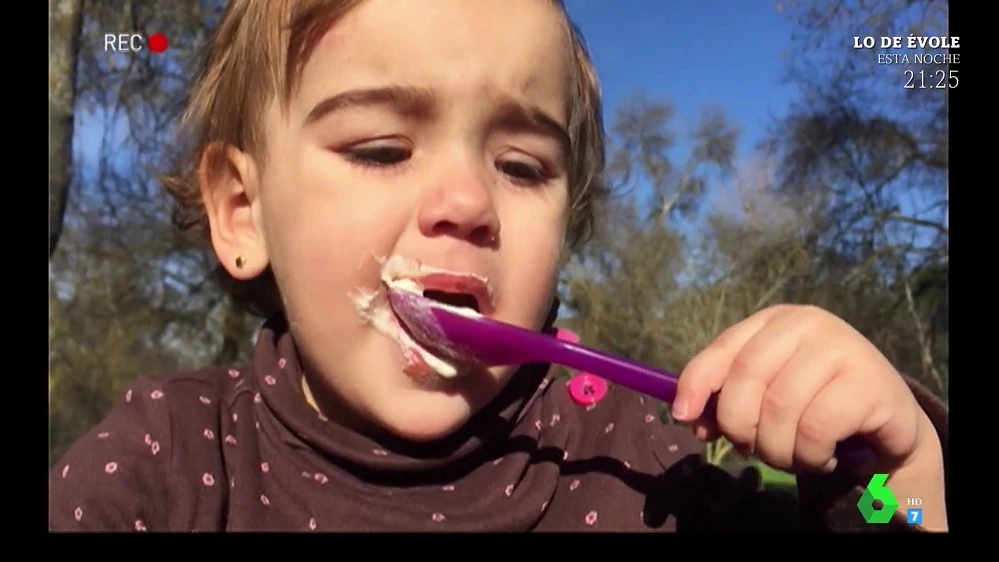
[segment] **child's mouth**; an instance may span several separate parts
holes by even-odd
[[[399,288],[421,294],[465,314],[488,315],[493,312],[494,305],[487,279],[470,273],[454,272],[431,267],[399,256],[394,256],[382,262],[381,278],[384,290],[390,287]],[[362,295],[354,299],[360,315],[373,323],[374,327],[397,342],[404,358],[404,372],[419,383],[437,384],[454,379],[459,375],[474,369],[473,366],[461,364],[445,356],[427,342],[418,343],[384,300],[384,292],[373,295]]]

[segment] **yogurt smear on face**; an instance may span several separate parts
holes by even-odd
[[[401,326],[382,291],[359,290],[350,296],[357,312],[363,321],[370,323],[376,330],[394,340],[401,348],[406,365],[405,370],[409,372],[420,369],[422,363],[440,378],[452,379],[460,373],[456,366],[430,352],[410,337]],[[399,256],[382,261],[381,279],[386,288],[403,290],[422,295],[424,290],[418,279],[423,275],[452,273],[428,267]],[[472,308],[453,306],[435,301],[435,306],[469,318],[475,318],[483,316]]]

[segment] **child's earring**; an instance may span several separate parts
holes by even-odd
[[[235,264],[238,269],[242,269],[245,264],[245,261],[242,256],[237,256],[235,260]]]

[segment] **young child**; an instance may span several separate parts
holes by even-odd
[[[403,333],[385,301],[382,277],[415,279],[427,289],[465,294],[483,314],[532,329],[551,330],[558,263],[567,246],[584,238],[600,188],[604,146],[596,78],[583,46],[557,0],[291,0],[266,2],[232,0],[214,38],[187,114],[195,142],[190,173],[169,184],[193,224],[205,225],[233,295],[266,316],[251,365],[141,378],[122,396],[106,419],[76,443],[51,472],[50,526],[62,530],[214,531],[677,531],[692,529],[947,530],[944,491],[946,408],[899,374],[871,344],[835,316],[811,307],[784,306],[767,309],[728,329],[685,368],[673,413],[691,427],[661,424],[652,400],[595,379],[585,394],[576,382],[551,384],[547,364],[455,373]],[[774,467],[799,473],[798,502],[764,493],[751,473],[737,478],[700,461],[700,442],[721,435]],[[901,512],[887,525],[866,524],[856,504],[873,472],[886,472]],[[832,454],[837,441],[862,433],[880,455],[873,467],[838,467]],[[905,525],[905,497],[923,498],[923,525]],[[718,392],[717,425],[699,419],[709,395]]]

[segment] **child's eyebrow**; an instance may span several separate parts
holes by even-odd
[[[570,137],[565,127],[556,119],[540,108],[511,98],[505,98],[498,106],[493,122],[495,126],[515,132],[525,131],[541,133],[554,138],[559,144],[563,154],[567,154],[571,145]]]
[[[310,125],[338,111],[353,107],[376,106],[381,105],[388,106],[403,115],[425,118],[433,114],[438,106],[438,99],[432,90],[411,86],[395,86],[349,90],[326,98],[314,106],[305,119],[305,125]],[[567,152],[570,146],[570,137],[564,126],[542,109],[509,97],[504,97],[496,107],[493,125],[512,131],[530,131],[542,133],[555,138],[562,150]]]
[[[432,91],[422,88],[407,86],[387,86],[385,87],[349,90],[324,99],[315,105],[309,113],[305,120],[305,126],[314,123],[333,113],[352,107],[386,105],[405,115],[409,115],[417,117],[425,117],[431,114],[436,106],[436,98]]]

